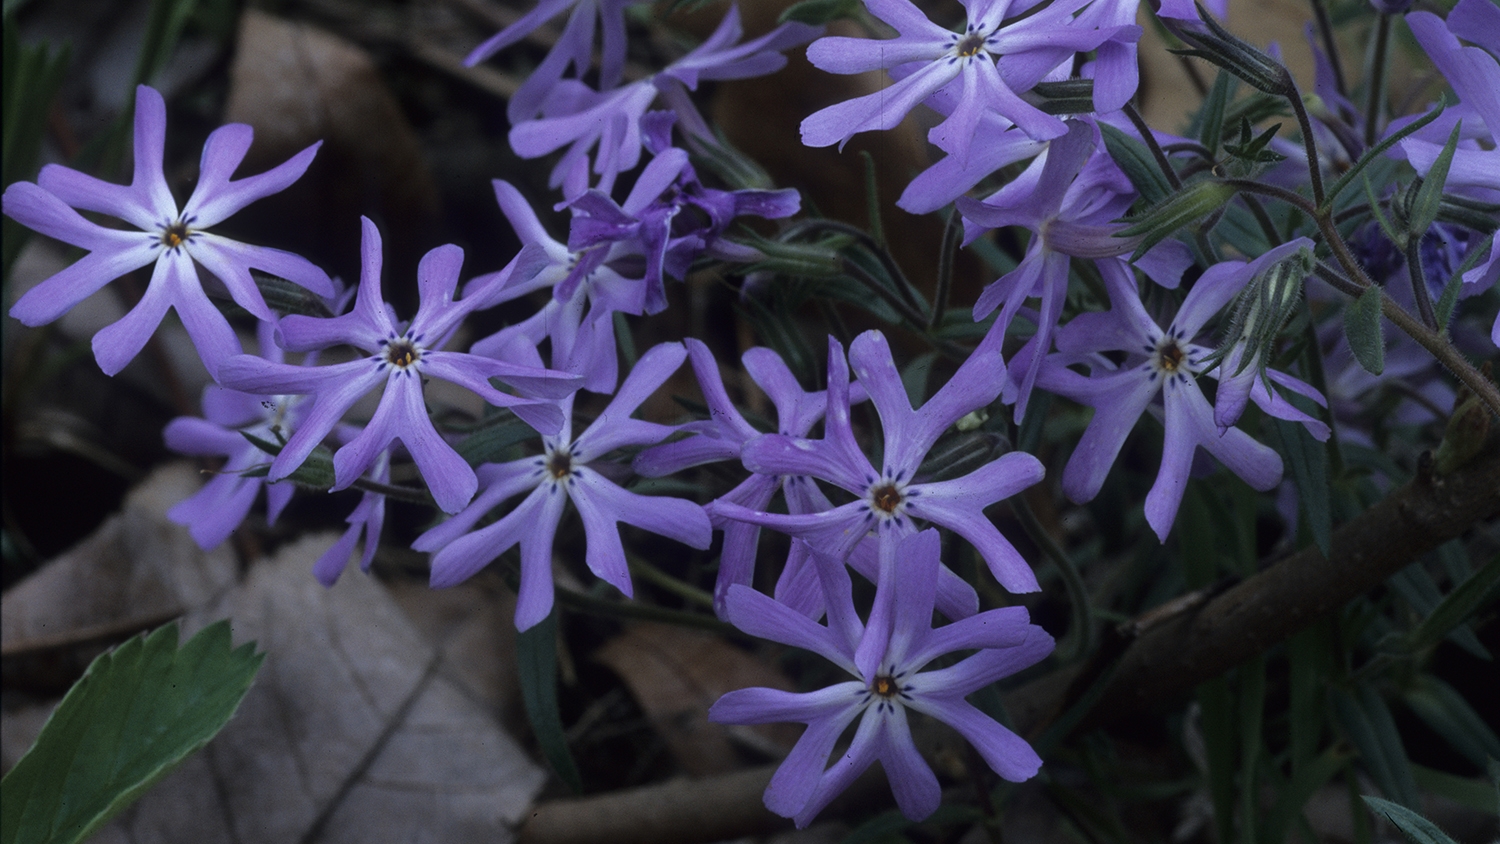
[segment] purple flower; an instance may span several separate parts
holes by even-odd
[[[368,572],[379,543],[385,514],[386,495],[378,492],[365,491],[356,507],[345,520],[349,526],[341,537],[315,562],[313,572],[316,579],[325,587],[332,587],[347,565],[356,543],[363,535],[363,547],[360,564],[361,571]],[[386,484],[390,483],[390,448],[378,454],[366,476],[377,483]]]
[[[1141,30],[1134,25],[1091,27],[1078,24],[1072,17],[1088,0],[1060,0],[1013,24],[1002,26],[1011,0],[965,0],[969,19],[962,35],[933,24],[910,0],[865,0],[870,12],[896,29],[898,36],[892,39],[826,37],[808,46],[808,59],[816,66],[831,73],[850,74],[880,69],[898,70],[899,81],[876,93],[833,105],[807,117],[802,124],[802,142],[815,147],[843,144],[857,132],[895,127],[912,108],[947,86],[956,94],[952,113],[928,134],[933,143],[965,163],[983,115],[993,113],[1019,126],[1030,137],[1042,139],[1060,136],[1067,130],[1062,121],[1025,102],[1017,93],[1027,91],[1080,51],[1094,50],[1110,40],[1137,41]]]
[[[465,65],[473,66],[517,42],[572,6],[573,10],[561,35],[541,64],[530,75],[508,102],[507,115],[512,124],[534,117],[548,94],[570,67],[580,76],[591,67],[593,56],[593,40],[596,17],[602,38],[599,84],[602,90],[618,86],[624,68],[627,40],[623,9],[643,0],[540,0],[537,6],[473,50],[465,59]]]
[[[253,131],[247,124],[223,125],[210,135],[203,150],[198,185],[180,211],[168,188],[162,169],[166,121],[164,100],[155,89],[139,85],[136,97],[133,182],[128,186],[112,184],[59,165],[44,166],[36,183],[17,182],[5,190],[3,213],[38,232],[89,251],[87,256],[32,288],[13,305],[9,314],[30,326],[41,325],[57,319],[83,299],[124,274],[154,263],[152,278],[140,302],[120,320],[99,331],[92,340],[97,362],[108,375],[116,374],[140,351],[170,308],[176,310],[210,374],[216,377],[219,364],[242,349],[226,318],[212,305],[199,282],[195,260],[224,283],[234,301],[263,321],[277,318],[265,303],[249,272],[252,267],[286,278],[326,297],[334,294],[330,277],[305,259],[285,251],[239,243],[207,231],[253,201],[285,189],[307,169],[320,144],[314,144],[269,172],[235,181],[230,179],[250,147]],[[74,209],[118,216],[136,230],[106,228],[84,219]]]
[[[624,245],[578,253],[548,235],[530,205],[510,183],[497,179],[493,184],[499,204],[523,245],[521,253],[501,272],[474,278],[466,288],[466,295],[479,301],[476,310],[515,299],[534,291],[552,288],[552,298],[534,315],[472,345],[470,353],[507,360],[507,349],[517,342],[534,347],[549,339],[553,363],[558,369],[584,376],[583,388],[593,392],[612,393],[619,377],[613,316],[616,311],[634,315],[644,313],[646,286],[643,280],[625,277],[610,266],[610,260],[624,255]]]
[[[1060,353],[1048,356],[1039,368],[1036,385],[1095,408],[1095,414],[1063,472],[1063,491],[1076,503],[1093,499],[1137,419],[1157,395],[1163,395],[1165,436],[1161,468],[1144,504],[1147,521],[1164,542],[1182,499],[1195,450],[1201,446],[1256,490],[1267,491],[1280,480],[1283,465],[1278,454],[1235,427],[1221,432],[1195,378],[1207,370],[1211,350],[1192,342],[1206,323],[1252,279],[1268,266],[1312,246],[1305,238],[1276,247],[1250,263],[1231,261],[1213,265],[1197,281],[1165,331],[1146,313],[1131,273],[1116,261],[1099,263],[1113,308],[1109,311],[1080,314],[1059,331],[1056,339]],[[1324,424],[1307,416],[1255,378],[1250,398],[1273,417],[1303,422],[1319,439],[1328,437]],[[1314,389],[1291,377],[1269,369],[1265,374],[1273,383],[1323,402]],[[1106,352],[1125,352],[1127,359],[1117,367],[1102,355]],[[1087,377],[1068,367],[1078,363],[1092,368],[1092,375]]]
[[[780,51],[815,37],[819,29],[796,23],[784,24],[762,37],[737,45],[743,33],[737,8],[732,6],[714,33],[699,46],[652,77],[601,93],[571,79],[556,83],[543,106],[544,117],[513,125],[509,138],[513,150],[523,158],[537,158],[567,145],[568,149],[551,173],[550,186],[565,186],[564,194],[571,199],[587,188],[588,151],[599,147],[592,171],[601,177],[596,187],[606,193],[611,193],[616,176],[637,166],[643,141],[639,122],[659,94],[683,87],[696,91],[699,81],[741,79],[775,72],[787,61]],[[686,107],[687,99],[678,95],[673,101]]]
[[[1042,480],[1042,464],[1029,454],[1013,452],[959,479],[926,483],[915,477],[926,454],[942,433],[962,417],[993,402],[1007,377],[995,340],[987,338],[943,387],[918,410],[913,410],[883,334],[869,330],[854,340],[848,359],[879,414],[884,435],[882,468],[878,471],[855,442],[849,414],[849,369],[840,344],[830,338],[827,413],[823,440],[772,434],[746,443],[741,456],[748,469],[766,475],[808,476],[826,481],[853,494],[856,500],[822,512],[784,515],[760,512],[721,498],[708,506],[711,515],[766,526],[805,540],[818,551],[845,561],[865,537],[872,534],[879,539],[878,611],[895,600],[887,576],[897,541],[916,530],[915,518],[951,529],[975,546],[1001,584],[1014,593],[1039,589],[1032,570],[983,512],[984,508]]]
[[[874,618],[866,628],[855,613],[848,574],[842,564],[816,553],[817,570],[828,596],[828,623],[825,627],[745,586],[732,586],[727,603],[730,621],[749,634],[816,652],[857,678],[813,692],[800,694],[765,688],[740,689],[722,696],[709,711],[709,719],[718,723],[745,724],[796,721],[809,725],[771,780],[764,797],[766,807],[804,827],[876,759],[881,762],[901,812],[912,820],[923,820],[937,808],[941,797],[938,780],[915,748],[907,718],[908,709],[942,720],[966,738],[995,772],[1008,781],[1022,781],[1036,774],[1042,761],[1026,742],[966,701],[967,694],[1039,662],[1053,650],[1053,638],[1030,621],[1023,606],[991,610],[935,629],[931,627],[940,543],[937,531],[927,530],[903,539],[898,552],[904,563],[894,574],[902,599],[880,630]],[[863,640],[872,636],[883,643],[877,661],[863,669],[854,658]],[[978,651],[951,666],[929,671],[922,670],[941,655],[969,650]],[[854,720],[860,721],[849,748],[828,766],[837,740]]]
[[[685,343],[711,418],[680,427],[694,436],[642,450],[633,463],[635,470],[645,477],[660,477],[706,463],[740,459],[744,444],[761,436],[730,401],[711,352],[698,340],[686,339]],[[779,355],[767,348],[753,348],[742,355],[742,363],[752,379],[768,395],[777,411],[779,433],[785,436],[805,437],[824,416],[827,399],[826,391],[805,392]],[[765,511],[778,490],[783,492],[789,512],[797,515],[827,511],[833,507],[821,490],[806,477],[755,473],[720,498],[753,510]],[[725,533],[714,593],[716,613],[725,618],[727,593],[732,584],[751,585],[760,530],[758,524],[713,517],[714,526]],[[824,611],[823,593],[811,565],[806,543],[795,543],[774,590],[776,600],[814,619]],[[950,617],[972,615],[978,608],[977,594],[961,579],[945,568],[939,604]],[[852,553],[850,563],[873,581],[877,575],[877,559],[871,542],[865,542]],[[863,386],[857,382],[850,386],[851,402],[865,401]]]
[[[1135,248],[1139,239],[1114,237],[1124,226],[1114,222],[1127,211],[1135,196],[1131,182],[1103,150],[1099,130],[1091,121],[1069,121],[1069,133],[1053,141],[1022,175],[982,202],[960,197],[956,205],[966,218],[966,238],[970,242],[986,229],[1017,224],[1034,232],[1025,256],[1016,268],[983,289],[973,308],[976,322],[1003,305],[991,331],[1003,334],[1028,298],[1040,297],[1036,342],[1029,347],[1038,354],[1011,359],[1013,382],[1004,398],[1015,405],[1015,420],[1024,418],[1041,353],[1050,350],[1050,341],[1066,297],[1071,257],[1129,265],[1125,256]],[[1193,263],[1191,254],[1182,243],[1166,238],[1135,262],[1160,285],[1175,289],[1184,270]]]
[[[274,443],[278,432],[297,428],[303,410],[298,396],[276,396],[269,398],[210,385],[205,389],[202,401],[203,417],[179,417],[168,423],[162,435],[168,448],[179,453],[196,456],[226,458],[226,462],[198,492],[175,505],[167,513],[168,518],[189,528],[189,533],[200,547],[206,550],[219,546],[244,520],[263,486],[267,494],[267,522],[273,525],[293,495],[293,484],[269,484],[264,477],[252,477],[242,474],[265,461],[265,452],[245,438],[244,432]],[[261,347],[267,356],[280,364],[282,351],[272,342],[270,323],[261,323]]]
[[[467,579],[518,542],[521,548],[521,573],[515,623],[523,631],[547,617],[553,604],[552,545],[566,502],[571,500],[582,518],[587,545],[585,562],[596,575],[630,597],[632,586],[617,523],[622,521],[703,550],[709,546],[713,530],[701,506],[683,499],[644,496],[622,489],[591,464],[619,447],[657,443],[674,431],[672,427],[630,418],[635,409],[678,368],[687,354],[680,343],[663,343],[642,356],[601,415],[575,438],[568,420],[557,434],[543,437],[544,454],[501,464],[486,464],[478,470],[483,489],[466,509],[419,537],[412,547],[420,551],[436,551],[432,559],[431,586],[448,587]],[[496,522],[476,529],[478,522],[495,507],[524,492],[528,496]],[[566,421],[571,415],[572,397],[560,401]]]
[[[400,439],[412,455],[439,508],[454,513],[471,499],[478,484],[472,469],[436,431],[424,405],[422,379],[434,377],[461,385],[496,405],[510,408],[516,415],[541,430],[556,431],[564,422],[555,405],[508,395],[491,386],[489,378],[498,378],[533,397],[556,398],[573,392],[580,378],[563,373],[509,364],[475,355],[444,351],[442,347],[474,305],[467,300],[453,301],[462,260],[462,249],[447,245],[426,253],[419,266],[420,308],[409,326],[401,330],[380,293],[381,238],[373,222],[363,217],[362,279],[352,312],[329,320],[290,315],[279,323],[281,345],[291,350],[306,351],[349,343],[370,356],[330,366],[303,369],[243,354],[225,362],[221,375],[224,385],[253,393],[314,395],[306,417],[271,464],[268,480],[283,479],[299,466],[357,400],[378,387],[384,388],[378,407],[362,432],[334,454],[335,490],[346,488],[369,468],[394,439]]]

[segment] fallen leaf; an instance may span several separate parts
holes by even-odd
[[[661,624],[640,623],[602,646],[595,657],[616,672],[624,681],[683,769],[696,776],[732,771],[740,764],[734,743],[749,744],[765,755],[778,756],[790,749],[800,731],[795,725],[765,725],[747,730],[708,722],[707,709],[725,692],[756,685],[791,691],[790,681],[767,662],[709,633]]]
[[[452,842],[512,840],[509,831],[525,814],[546,776],[485,709],[439,671],[440,656],[376,579],[351,573],[327,590],[311,577],[312,564],[334,540],[326,535],[303,539],[253,567],[245,583],[212,604],[192,611],[183,623],[189,632],[228,616],[237,642],[254,639],[268,658],[235,718],[218,737],[111,825],[131,841],[343,842],[422,840]]]

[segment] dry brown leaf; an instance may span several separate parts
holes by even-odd
[[[183,624],[189,632],[228,616],[237,643],[253,639],[268,656],[241,708],[223,732],[111,825],[133,841],[208,842],[358,842],[420,840],[454,842],[511,840],[510,828],[522,818],[543,783],[544,773],[498,725],[490,714],[437,671],[438,656],[377,580],[350,572],[327,590],[311,577],[312,564],[334,539],[329,535],[303,539],[253,567],[247,581],[215,603],[192,612]]]
[[[197,546],[185,528],[166,519],[167,509],[196,492],[201,485],[198,469],[186,462],[169,464],[155,471],[128,495],[121,512],[109,518],[92,535],[4,593],[0,601],[0,647],[6,657],[125,635],[150,627],[215,599],[236,583],[236,559],[227,544],[206,553]]]
[[[595,657],[620,675],[683,769],[697,776],[726,772],[739,766],[734,742],[753,744],[767,754],[784,753],[795,742],[799,729],[790,725],[766,725],[752,730],[736,729],[707,721],[708,708],[722,695],[736,689],[755,686],[792,690],[789,682],[773,665],[709,633],[661,624],[644,623],[631,626],[625,633],[603,645]]]

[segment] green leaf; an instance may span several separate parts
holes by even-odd
[[[1231,74],[1221,69],[1218,73],[1213,86],[1199,114],[1199,126],[1198,134],[1200,142],[1212,154],[1216,154],[1222,138],[1224,115],[1234,78]]]
[[[489,462],[502,462],[516,457],[509,452],[514,445],[534,439],[539,435],[532,427],[508,414],[496,416],[493,424],[483,424],[471,433],[456,446],[456,450],[465,461],[473,465]]]
[[[84,839],[216,735],[237,709],[264,658],[251,642],[232,649],[228,621],[220,621],[202,630],[179,648],[176,622],[134,639],[95,659],[52,714],[34,744],[0,784],[0,844],[28,843],[67,844]]]
[[[1354,179],[1360,178],[1365,168],[1378,161],[1382,161],[1386,152],[1398,143],[1436,120],[1444,111],[1446,104],[1441,102],[1432,111],[1392,133],[1369,149],[1326,191],[1323,210],[1332,208],[1336,197],[1352,183]]]
[[[1157,165],[1149,149],[1141,142],[1113,126],[1100,123],[1099,127],[1110,158],[1120,166],[1144,201],[1151,205],[1156,205],[1166,198],[1172,191],[1170,184]]]
[[[1404,836],[1413,844],[1456,844],[1456,842],[1433,823],[1408,808],[1380,798],[1365,795],[1361,797],[1371,810],[1383,816],[1401,831]]]
[[[1172,50],[1171,52],[1205,59],[1227,70],[1265,93],[1280,96],[1294,96],[1296,91],[1291,75],[1280,62],[1229,32],[1198,3],[1198,15],[1207,30],[1185,26],[1173,27],[1173,34],[1196,49],[1189,50]]]
[[[1484,240],[1471,248],[1446,285],[1435,307],[1435,319],[1441,331],[1445,334],[1463,287],[1463,276],[1477,265],[1486,256],[1491,255],[1495,234],[1491,233]]]
[[[557,699],[556,681],[557,611],[555,607],[547,618],[530,628],[519,633],[517,639],[517,658],[523,704],[544,756],[560,779],[576,793],[582,793],[582,781],[568,747]]]
[[[1470,615],[1500,583],[1500,555],[1497,555],[1446,596],[1418,627],[1408,634],[1405,644],[1406,649],[1414,651],[1424,650],[1434,645],[1451,630],[1464,623]]]
[[[1500,759],[1500,739],[1459,693],[1441,679],[1428,675],[1421,675],[1403,692],[1403,700],[1419,718],[1447,741],[1449,745],[1481,767],[1491,758]]]
[[[1334,650],[1329,633],[1329,624],[1325,621],[1315,624],[1293,635],[1287,643],[1289,700],[1287,713],[1292,770],[1295,776],[1312,759],[1320,743],[1323,731],[1325,706],[1325,681],[1331,665],[1330,655]]]
[[[1056,115],[1090,113],[1096,110],[1093,101],[1093,79],[1071,79],[1057,82],[1042,82],[1034,86],[1031,93],[1041,98],[1037,105],[1038,109],[1046,113]]]
[[[1342,726],[1357,750],[1368,772],[1382,792],[1406,806],[1418,805],[1419,796],[1404,749],[1388,708],[1377,692],[1369,684],[1360,684],[1353,692],[1340,689],[1333,692],[1334,709]]]
[[[324,491],[331,489],[336,481],[332,452],[325,446],[320,445],[313,450],[298,468],[285,478],[297,484],[313,489]],[[283,448],[282,444],[269,441],[245,431],[241,431],[242,436],[261,450],[273,456],[278,455]],[[265,472],[258,471],[261,466],[244,473],[248,477],[265,476]]]
[[[1437,217],[1443,202],[1443,190],[1459,138],[1461,124],[1455,124],[1442,150],[1420,183],[1408,211],[1408,237],[1420,238],[1425,235]]]
[[[1332,515],[1330,505],[1330,490],[1327,472],[1327,451],[1323,444],[1316,441],[1303,424],[1276,419],[1276,426],[1298,493],[1298,505],[1315,544],[1326,559],[1330,556]]]
[[[1146,213],[1131,221],[1131,225],[1114,236],[1122,238],[1141,237],[1131,260],[1135,260],[1159,242],[1179,230],[1221,209],[1237,193],[1234,187],[1214,179],[1204,179],[1186,185],[1162,201],[1152,206]]]
[[[1344,325],[1347,340],[1356,359],[1367,372],[1378,375],[1383,372],[1384,364],[1383,341],[1381,322],[1382,291],[1376,286],[1370,286],[1345,310]]]
[[[778,23],[797,22],[813,25],[825,25],[834,21],[847,18],[857,18],[861,5],[859,0],[802,0],[783,11],[778,19]]]
[[[1240,818],[1245,841],[1255,840],[1255,827],[1261,811],[1259,801],[1260,789],[1256,779],[1256,773],[1262,750],[1262,725],[1264,716],[1266,689],[1266,669],[1264,655],[1257,655],[1241,665],[1238,671],[1239,685],[1239,697],[1240,781],[1238,786],[1241,803]]]
[[[1476,811],[1500,815],[1500,783],[1493,779],[1467,778],[1412,764],[1414,779],[1424,792],[1444,797]],[[1490,765],[1500,768],[1500,761],[1488,760]]]
[[[1220,841],[1233,841],[1234,798],[1236,793],[1234,763],[1236,740],[1235,731],[1234,704],[1226,678],[1221,677],[1199,684],[1197,698],[1202,716],[1202,730],[1207,758],[1209,787]]]
[[[197,0],[153,0],[149,10],[145,32],[134,75],[135,84],[151,84],[167,63],[180,38],[182,31],[197,6]]]
[[[69,50],[65,47],[55,50],[45,43],[25,47],[19,43],[18,27],[6,18],[3,37],[3,86],[0,90],[0,110],[3,114],[3,142],[0,146],[0,165],[3,169],[3,187],[34,176],[41,143],[46,127],[46,117],[69,64]],[[3,258],[0,263],[6,276],[30,233],[26,228],[7,217],[3,219],[3,246]],[[7,16],[11,6],[7,3]]]

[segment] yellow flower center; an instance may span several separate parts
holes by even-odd
[[[411,341],[403,339],[389,344],[386,350],[385,359],[394,366],[404,370],[420,360],[422,354]]]

